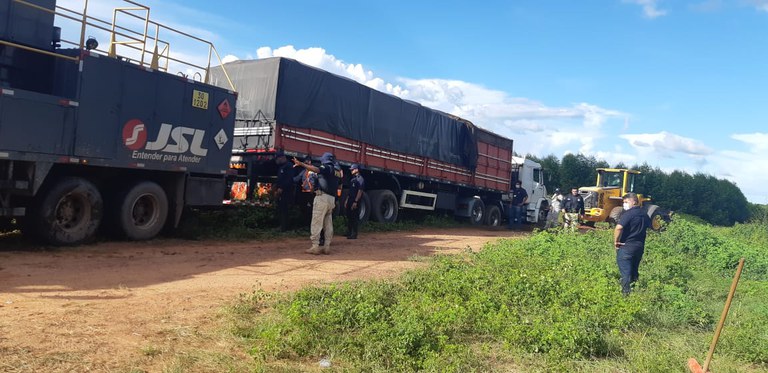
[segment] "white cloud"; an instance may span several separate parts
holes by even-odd
[[[768,133],[752,133],[750,134],[733,134],[730,138],[746,143],[750,148],[753,153],[763,153],[768,151]]]
[[[240,59],[236,56],[232,55],[227,55],[222,58],[222,63],[224,64],[235,61],[239,60]]]
[[[651,151],[663,156],[672,156],[667,152],[678,153],[682,153],[694,156],[705,156],[713,153],[713,150],[697,140],[684,137],[664,131],[653,134],[634,134],[620,135],[620,137],[628,141],[635,149],[646,152]]]
[[[643,10],[643,14],[648,18],[652,19],[666,15],[668,11],[663,10],[658,7],[658,2],[661,0],[622,0],[626,3],[630,3],[637,4],[641,6]]]

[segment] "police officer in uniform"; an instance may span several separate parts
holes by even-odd
[[[338,188],[339,181],[334,169],[334,157],[332,153],[326,152],[320,157],[321,165],[316,166],[302,162],[297,159],[293,159],[294,164],[307,170],[317,173],[318,179],[313,205],[310,237],[312,245],[306,252],[313,255],[324,254],[329,254],[333,235],[333,230],[332,215],[335,205],[335,195]],[[321,230],[324,230],[325,236],[325,245],[321,247],[319,244]]]
[[[364,179],[360,173],[360,167],[357,163],[350,166],[351,177],[349,194],[345,204],[345,208],[348,225],[348,231],[346,235],[348,239],[357,239],[359,219],[359,208],[365,185]]]
[[[584,201],[582,196],[578,194],[578,188],[572,188],[570,194],[564,198],[562,207],[565,212],[564,217],[564,227],[568,228],[572,231],[576,231],[580,224],[580,219],[585,215]]]
[[[508,229],[513,229],[517,226],[521,225],[526,218],[527,213],[526,210],[526,205],[528,201],[528,195],[526,190],[522,188],[522,184],[520,181],[516,181],[515,186],[510,192],[510,207],[508,215]]]
[[[294,173],[293,165],[287,159],[286,155],[282,150],[278,150],[275,155],[275,159],[278,169],[275,193],[275,197],[277,200],[277,212],[280,231],[285,231],[289,229],[288,218],[295,199],[295,185],[293,181]]]

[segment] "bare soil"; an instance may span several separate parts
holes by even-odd
[[[413,257],[460,251],[467,248],[478,250],[486,243],[501,237],[518,236],[525,233],[486,228],[463,227],[446,229],[425,229],[409,232],[369,233],[354,241],[337,236],[332,243],[332,255],[313,256],[303,253],[309,246],[308,237],[266,241],[232,242],[161,239],[145,242],[108,242],[72,248],[43,248],[17,243],[17,237],[0,237],[0,372],[98,372],[219,371],[225,366],[235,371],[247,366],[249,359],[244,348],[226,333],[222,309],[235,302],[239,295],[259,289],[267,291],[288,291],[323,282],[388,277],[420,265]]]

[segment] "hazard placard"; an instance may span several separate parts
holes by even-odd
[[[192,105],[194,107],[196,107],[202,109],[208,109],[209,96],[210,95],[206,92],[195,90],[193,90]]]

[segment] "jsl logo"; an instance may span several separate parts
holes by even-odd
[[[203,148],[202,144],[205,137],[205,130],[198,129],[181,126],[175,126],[165,123],[162,124],[155,140],[153,141],[147,141],[147,128],[145,124],[137,119],[132,119],[125,123],[122,133],[123,142],[126,147],[131,150],[138,150],[143,149],[151,151],[159,151],[167,153],[179,154],[190,152],[194,155],[203,157],[207,155],[207,149]]]

